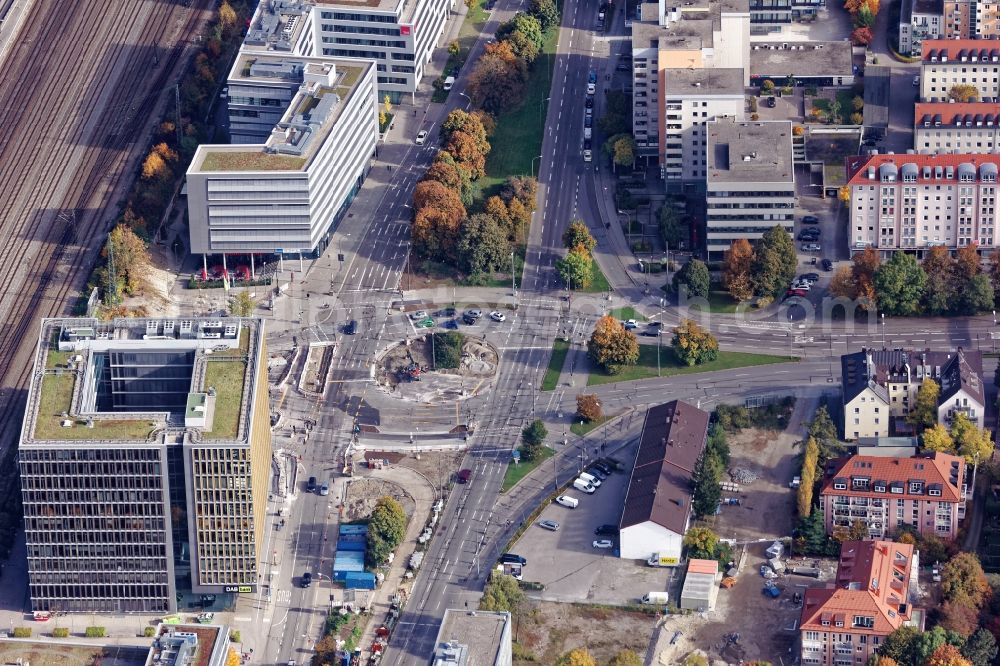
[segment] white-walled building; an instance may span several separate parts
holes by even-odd
[[[735,240],[742,238],[751,240],[759,239],[766,232],[778,224],[792,233],[795,205],[795,187],[792,148],[792,129],[790,121],[736,122],[730,118],[708,123],[706,192],[707,200],[706,230],[709,259],[719,259]]]
[[[360,188],[368,169],[378,136],[377,103],[374,62],[273,55],[243,51],[229,82],[237,96],[235,109],[253,107],[249,99],[254,90],[295,91],[286,103],[281,96],[281,117],[261,142],[241,145],[203,145],[198,148],[186,174],[192,253],[272,253],[295,256],[314,254],[323,250],[330,234]],[[248,138],[256,137],[265,124],[242,123],[239,130]]]
[[[924,39],[921,45],[920,96],[923,101],[947,101],[949,92],[956,84],[970,85],[977,88],[979,100],[1000,98],[1000,43],[995,39]]]
[[[914,149],[920,153],[996,153],[1000,148],[1000,102],[949,103],[945,102],[917,102],[915,106],[914,133]]]
[[[959,154],[917,155],[877,155],[852,157],[847,160],[848,186],[850,190],[850,247],[853,253],[870,246],[876,248],[885,257],[895,250],[906,250],[916,253],[919,259],[928,246],[943,245],[953,249],[976,242],[987,253],[994,245],[996,234],[997,177],[1000,155]]]
[[[706,156],[707,128],[709,122],[721,117],[743,119],[746,105],[743,81],[744,70],[736,68],[714,69],[665,69],[663,86],[664,108],[663,141],[664,151],[661,170],[668,182],[704,183],[707,170]]]
[[[922,42],[926,39],[938,39],[944,36],[945,24],[943,0],[902,0],[898,29],[899,39],[899,53],[916,57],[920,55]]]
[[[676,400],[647,409],[635,462],[630,477],[620,525],[619,544],[621,558],[649,560],[655,554],[663,564],[675,565],[680,563],[683,537],[689,525],[691,514],[692,481],[695,465],[706,444],[709,414],[683,401]]]

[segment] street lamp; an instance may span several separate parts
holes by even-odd
[[[882,330],[882,343],[883,351],[885,348],[885,313],[880,313],[881,318]]]
[[[543,109],[545,104],[551,100],[551,97],[548,97],[540,101],[539,109],[540,107],[540,124],[544,124]]]
[[[468,101],[465,108],[466,112],[470,107],[472,102],[471,99],[466,93],[460,91],[457,93],[461,96],[465,97]]]
[[[532,159],[531,166],[531,174],[534,179],[534,166],[535,160],[539,160],[542,156],[543,155],[538,155]],[[540,165],[539,167],[539,174],[540,172]]]
[[[515,260],[515,254],[513,251],[510,253],[511,263],[512,291],[512,295],[516,300],[516,289],[515,278],[516,276],[514,258]]]

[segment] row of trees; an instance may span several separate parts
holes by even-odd
[[[470,95],[475,104],[493,114],[499,114],[523,102],[529,70],[542,52],[546,31],[558,24],[560,14],[554,0],[531,0],[528,13],[519,12],[511,19],[500,26],[497,31],[497,41],[486,46],[469,78]]]
[[[692,509],[697,517],[713,516],[721,500],[721,486],[722,476],[729,465],[730,455],[730,448],[726,439],[725,430],[716,422],[710,429],[706,445],[696,464],[693,474],[694,490],[692,502]]]
[[[730,249],[725,253],[723,274],[724,284],[732,297],[738,301],[745,301],[755,296],[768,302],[780,296],[787,288],[794,276],[797,268],[797,257],[792,239],[788,232],[780,226],[774,226],[752,245],[745,239],[739,239],[733,242]]]
[[[851,35],[851,42],[859,46],[868,46],[873,40],[873,30],[879,9],[879,0],[846,0],[844,5],[851,16],[854,29]]]
[[[555,268],[569,289],[584,289],[590,286],[592,281],[594,260],[592,254],[596,246],[596,241],[583,221],[579,220],[573,220],[565,231],[562,238],[564,245],[568,250],[565,256],[556,261]]]
[[[887,263],[882,264],[877,250],[869,247],[854,256],[851,266],[841,266],[831,279],[830,292],[835,296],[856,300],[862,309],[875,309],[896,316],[960,314],[969,315],[994,309],[996,291],[1000,284],[1000,253],[994,252],[991,256],[991,267],[988,273],[983,272],[977,245],[971,244],[959,249],[954,258],[945,246],[935,246],[928,249],[924,259],[920,263],[910,254],[897,251]]]

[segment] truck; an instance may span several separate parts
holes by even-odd
[[[640,603],[650,605],[665,605],[669,602],[668,592],[664,591],[649,591],[640,599]]]
[[[815,567],[803,567],[792,567],[788,570],[791,574],[814,578],[819,578],[820,574],[820,570]]]
[[[654,553],[648,558],[647,562],[648,566],[658,567],[675,566],[679,563],[677,557],[670,556],[664,553]]]

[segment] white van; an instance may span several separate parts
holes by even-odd
[[[445,80],[443,86],[443,90],[448,91],[452,89],[455,82],[455,76],[448,76]]]
[[[587,139],[591,139],[592,137],[592,128],[588,127],[584,127],[584,138]]]
[[[575,508],[579,505],[579,500],[575,498],[565,495],[561,495],[556,498],[556,502],[560,504],[569,508]]]
[[[574,482],[573,487],[577,489],[588,494],[592,494],[597,490],[593,485],[581,478],[577,478]]]
[[[579,478],[586,481],[595,487],[600,487],[601,481],[594,476],[585,472],[579,473]]]

